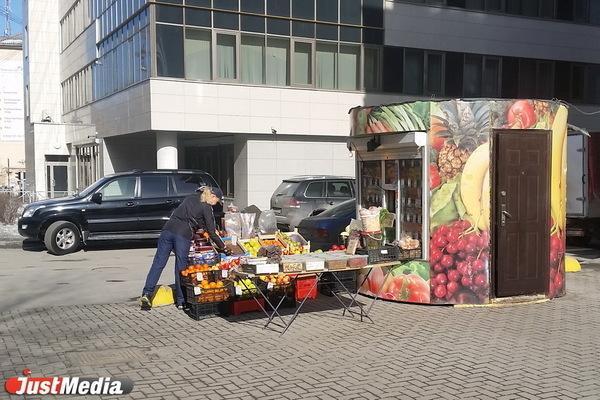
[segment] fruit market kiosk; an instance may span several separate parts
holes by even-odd
[[[476,304],[549,298],[564,294],[564,272],[566,201],[566,156],[567,108],[558,101],[477,99],[479,100],[422,101],[351,109],[351,135],[348,140],[349,149],[355,152],[358,188],[357,201],[357,216],[360,221],[350,235],[350,240],[358,241],[365,247],[371,263],[377,255],[398,260],[397,264],[361,270],[359,293],[395,301],[431,304]]]

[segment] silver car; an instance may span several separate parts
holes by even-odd
[[[271,208],[276,214],[278,226],[282,229],[294,230],[301,220],[309,216],[314,215],[342,202],[355,197],[355,180],[351,177],[329,176],[298,176],[284,180],[271,197]]]

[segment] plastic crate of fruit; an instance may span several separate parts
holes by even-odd
[[[229,299],[230,295],[230,291],[226,286],[216,287],[206,287],[195,285],[184,285],[185,291],[185,298],[187,303],[194,304],[204,303],[219,302],[225,301]]]
[[[186,312],[191,319],[197,320],[201,320],[218,316],[219,315],[228,315],[229,313],[228,307],[229,303],[227,302],[212,302],[208,303],[187,303],[186,308]]]

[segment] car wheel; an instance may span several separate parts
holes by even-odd
[[[81,236],[79,230],[75,224],[65,221],[58,221],[51,224],[46,231],[44,237],[44,242],[48,251],[52,254],[57,255],[65,255],[76,251],[79,249],[81,242]]]

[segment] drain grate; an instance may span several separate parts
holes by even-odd
[[[134,348],[124,348],[122,349],[116,349],[96,351],[75,352],[67,353],[66,356],[68,362],[73,366],[79,366],[117,364],[141,360],[147,360],[146,354],[146,350]]]

